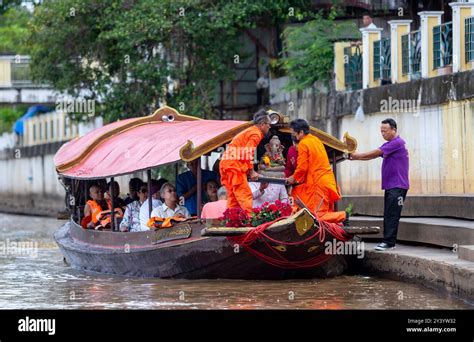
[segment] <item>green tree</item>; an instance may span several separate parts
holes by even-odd
[[[25,113],[28,107],[24,105],[17,105],[19,106],[5,107],[0,107],[0,134],[6,132],[11,132],[14,123],[18,119]]]
[[[29,54],[29,49],[27,41],[30,32],[28,26],[29,21],[31,18],[31,13],[23,7],[10,7],[2,14],[0,14],[0,53],[23,54]]]
[[[18,7],[21,5],[22,1],[23,0],[1,0],[0,3],[0,15],[1,15],[7,11],[9,9],[14,7]]]
[[[327,84],[333,78],[334,56],[334,42],[343,38],[352,37],[350,38],[359,37],[360,33],[354,23],[348,22],[336,22],[336,18],[338,14],[337,8],[333,7],[327,16],[322,10],[315,15],[313,20],[307,21],[303,26],[291,26],[285,29],[283,35],[285,43],[284,51],[287,57],[283,58],[280,62],[288,74],[290,81],[287,87],[290,90],[302,90],[313,86],[316,81],[321,81]]]
[[[35,80],[52,83],[55,88],[77,95],[81,87],[90,90],[90,98],[100,100],[102,107],[97,111],[110,121],[131,116],[147,115],[163,101],[186,113],[199,116],[212,113],[212,105],[220,80],[231,80],[234,76],[233,70],[234,56],[240,52],[239,36],[244,30],[260,26],[281,24],[289,19],[288,12],[290,7],[299,8],[307,7],[311,2],[307,0],[163,0],[159,1],[151,0],[132,1],[128,0],[51,0],[36,8],[32,26],[32,73]]]

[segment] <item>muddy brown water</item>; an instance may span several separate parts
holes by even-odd
[[[130,278],[86,273],[72,269],[63,262],[63,257],[53,239],[52,234],[63,222],[50,218],[0,214],[0,309],[474,309],[474,304],[452,295],[413,284],[362,275],[345,275],[328,279],[274,281],[198,280],[171,280]],[[23,244],[23,250],[15,249],[15,244]]]

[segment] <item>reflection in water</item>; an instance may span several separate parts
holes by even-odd
[[[128,308],[133,309],[260,309],[264,308],[287,309],[450,309],[474,308],[458,298],[416,285],[371,277],[359,276],[342,276],[330,279],[275,281],[197,280],[168,280],[115,277],[81,272],[72,269],[63,262],[63,257],[52,238],[52,234],[62,223],[56,219],[0,214],[0,241],[36,241],[39,248],[36,254],[23,255],[19,254],[0,255],[0,309],[101,309],[105,308],[112,309]]]

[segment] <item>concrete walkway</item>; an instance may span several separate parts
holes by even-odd
[[[451,248],[461,245],[474,245],[474,221],[448,218],[415,218],[401,217],[397,240],[402,242],[405,241],[428,244],[433,245]],[[351,225],[358,226],[378,226],[383,229],[383,217],[353,216],[351,219]],[[381,239],[383,235],[382,233],[374,235],[365,235],[363,240]]]
[[[474,262],[459,259],[457,253],[452,250],[434,247],[412,246],[397,244],[395,249],[382,252],[374,251],[375,243],[364,242],[365,251],[365,255],[363,259],[357,261],[360,268],[367,272],[376,272],[380,275],[395,279],[416,282],[432,288],[441,288],[467,299],[474,304]]]

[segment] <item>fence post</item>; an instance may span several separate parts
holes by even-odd
[[[410,27],[412,20],[392,20],[388,22],[391,28],[391,66],[392,70],[391,75],[391,80],[393,84],[405,82],[409,81],[408,75],[402,75],[402,53],[401,36],[410,32]]]
[[[360,30],[362,34],[362,65],[362,85],[364,89],[377,86],[380,84],[380,81],[375,81],[373,75],[373,60],[374,56],[373,46],[373,42],[381,39],[381,34],[382,28],[370,28],[361,28]]]
[[[465,21],[467,17],[474,16],[474,2],[454,2],[449,4],[452,8],[452,18],[453,58],[452,62],[453,72],[470,70],[473,68],[474,64],[466,59],[466,40]]]
[[[345,80],[345,73],[344,64],[348,62],[344,54],[344,48],[350,46],[350,42],[336,42],[334,45],[334,54],[335,56],[334,63],[335,85],[336,91],[346,91]]]
[[[433,54],[433,27],[441,24],[441,16],[445,13],[442,11],[424,11],[422,12],[417,12],[421,20],[420,28],[421,40],[421,77],[425,78],[430,77],[437,76],[435,69],[434,71]]]

